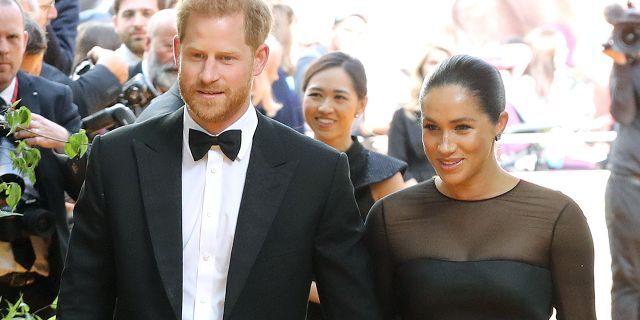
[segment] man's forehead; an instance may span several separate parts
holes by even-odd
[[[123,0],[121,3],[119,8],[120,12],[127,10],[146,9],[150,9],[156,11],[158,10],[157,0]]]

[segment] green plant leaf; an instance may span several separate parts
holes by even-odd
[[[84,129],[81,129],[80,131],[71,135],[68,140],[65,144],[64,148],[65,154],[71,158],[75,158],[77,156],[82,157],[86,153],[88,146],[89,141]]]
[[[20,199],[22,194],[22,191],[21,186],[14,182],[11,182],[7,184],[7,190],[5,190],[5,192],[7,196],[6,201],[8,206],[9,205],[12,209],[12,211],[14,211]]]
[[[22,106],[17,110],[18,114],[18,120],[21,126],[26,128],[30,126],[29,125],[31,121],[31,112],[26,106]]]

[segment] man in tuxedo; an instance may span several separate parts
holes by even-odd
[[[0,103],[4,105],[20,100],[19,106],[25,106],[32,111],[32,120],[27,130],[21,130],[12,137],[1,136],[0,140],[4,156],[1,162],[10,162],[5,148],[12,148],[14,140],[23,140],[28,144],[40,149],[41,159],[36,170],[36,182],[24,178],[23,200],[35,201],[36,208],[49,212],[51,218],[45,220],[53,223],[53,233],[46,232],[40,233],[33,229],[25,228],[23,223],[38,213],[34,210],[30,210],[20,206],[17,211],[25,215],[19,218],[0,218],[0,293],[3,301],[15,302],[20,294],[24,293],[24,299],[34,311],[51,303],[57,294],[59,278],[62,270],[62,261],[66,253],[69,232],[65,206],[65,175],[56,153],[63,153],[64,143],[72,132],[80,130],[81,121],[76,107],[71,100],[71,90],[65,86],[37,77],[33,77],[19,71],[28,36],[24,28],[23,9],[13,0],[0,0],[0,49]],[[5,164],[2,175],[7,173]],[[18,225],[14,224],[15,219],[20,220]]]
[[[179,88],[186,105],[178,111],[112,131],[94,140],[84,187],[75,208],[75,222],[63,277],[58,307],[58,319],[188,319],[207,320],[304,319],[312,273],[316,279],[326,319],[379,319],[369,267],[369,258],[362,242],[363,227],[350,183],[346,156],[259,114],[250,103],[251,79],[262,72],[270,51],[264,42],[270,28],[271,18],[268,7],[262,0],[182,0],[177,9],[178,35],[174,40],[174,52],[179,68]]]

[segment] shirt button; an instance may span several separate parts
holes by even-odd
[[[207,256],[203,256],[203,260],[205,261],[209,261],[210,257],[211,256],[205,255]]]
[[[199,302],[202,304],[205,304],[206,302],[206,300],[205,299],[201,299]]]
[[[213,174],[217,173],[216,172],[215,168],[211,168],[213,169],[210,169],[210,173]]]

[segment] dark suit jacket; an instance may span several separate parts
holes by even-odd
[[[258,124],[254,137],[230,260],[224,315],[224,320],[287,319],[304,319],[312,273],[316,275],[321,298],[329,319],[379,319],[371,282],[369,258],[361,240],[363,227],[353,195],[346,156],[259,114]],[[117,319],[180,319],[182,288],[181,181],[183,109],[137,124],[119,128],[94,140],[86,180],[75,210],[75,221],[58,304],[59,320],[112,319],[114,312]]]
[[[56,218],[56,231],[55,236],[57,241],[54,241],[50,249],[50,260],[51,274],[54,279],[58,279],[62,269],[62,261],[65,256],[69,237],[69,229],[67,223],[64,201],[65,182],[63,166],[52,150],[48,149],[41,149],[41,160],[36,169],[36,180],[35,187],[40,195],[40,206],[53,212]],[[74,133],[80,129],[81,123],[77,108],[71,101],[71,90],[66,86],[55,83],[39,77],[34,77],[20,71],[17,75],[18,81],[18,98],[21,99],[19,106],[24,105],[34,113],[38,114],[64,127],[70,132]]]
[[[66,74],[70,74],[74,57],[77,29],[79,22],[79,0],[56,0],[55,5],[59,15],[47,26],[46,31],[48,41],[44,61],[54,66]]]
[[[42,68],[41,77],[56,82],[69,86],[72,92],[73,97],[73,101],[78,107],[79,113],[83,118],[116,103],[119,95],[122,90],[120,83],[116,77],[109,69],[102,65],[97,65],[81,75],[77,80],[73,80],[51,65],[44,63]]]

